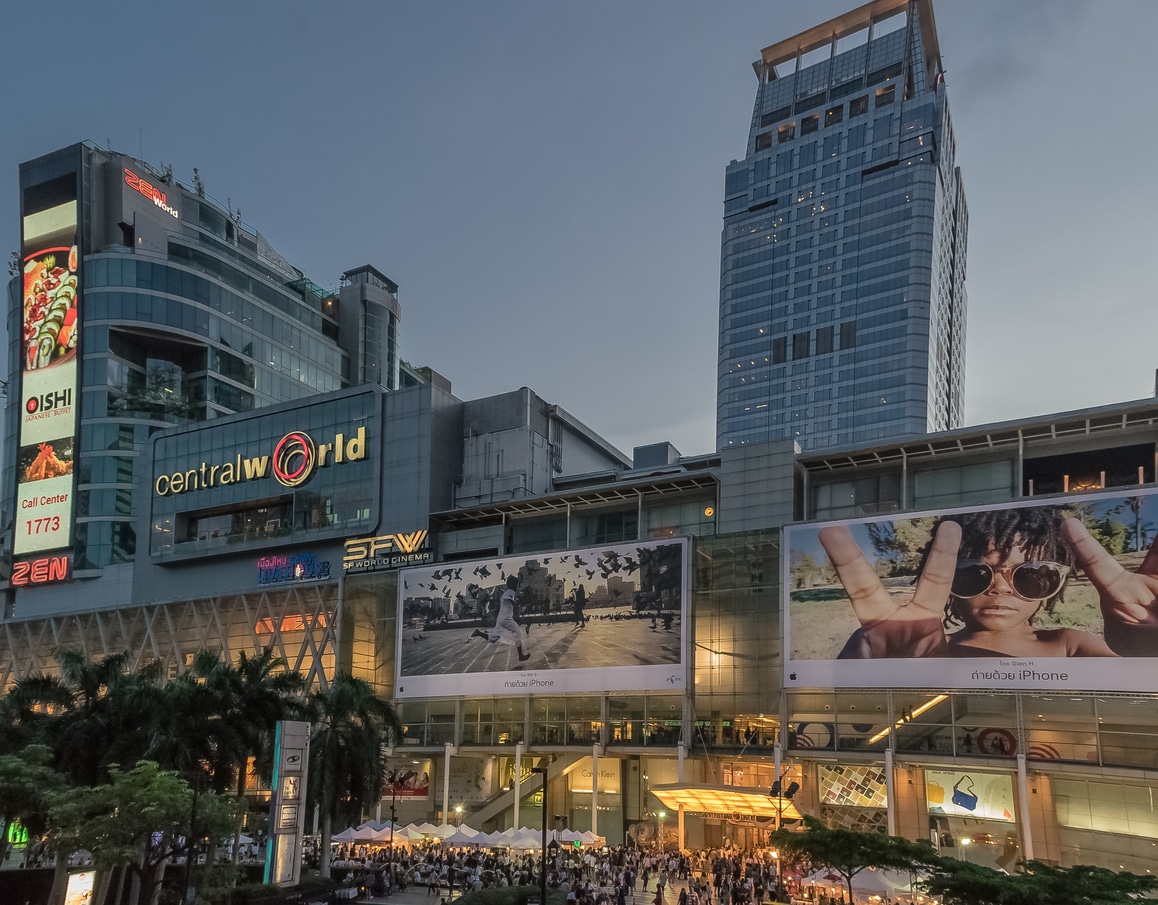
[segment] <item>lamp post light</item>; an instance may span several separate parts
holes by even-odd
[[[777,811],[776,831],[781,830],[785,806],[792,807],[792,799],[800,789],[800,784],[794,781],[789,783],[787,787],[782,789],[781,779],[776,779],[770,789],[768,795],[776,805]],[[776,865],[776,901],[782,901],[783,893],[781,866],[778,852],[774,851],[772,855]]]
[[[462,805],[456,805],[454,809],[456,815],[457,825],[461,827],[463,809]]]
[[[391,882],[393,882],[393,838],[395,830],[396,820],[396,808],[397,786],[400,771],[397,768],[386,773],[391,786],[390,825],[390,835],[388,845],[388,857],[389,871],[391,875]]]
[[[664,819],[666,816],[666,812],[662,810],[657,812],[658,822],[658,837],[659,847],[661,852],[665,851],[664,838]]]
[[[547,766],[531,767],[530,773],[541,775],[542,779],[541,850],[540,877],[540,905],[546,905],[546,896],[547,882],[546,878],[547,854],[547,817],[548,811]]]

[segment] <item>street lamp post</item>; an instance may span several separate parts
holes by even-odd
[[[658,841],[661,853],[665,850],[664,839],[664,819],[666,816],[666,812],[662,810],[657,812],[658,822]]]
[[[388,859],[390,878],[392,884],[393,882],[393,838],[395,830],[396,820],[396,807],[397,785],[399,771],[397,768],[388,772],[387,776],[391,784],[390,829],[390,835],[388,845]]]
[[[785,789],[781,788],[782,784],[780,779],[776,779],[769,791],[768,795],[776,804],[777,811],[776,832],[782,828],[782,821],[786,803],[791,806],[793,797],[800,789],[800,783],[793,781]],[[778,852],[773,852],[776,870],[776,901],[782,901],[783,886],[782,881],[781,864]]]
[[[548,812],[547,775],[547,767],[531,767],[530,773],[541,775],[542,779],[541,852],[540,877],[540,905],[546,905],[546,896],[547,882],[546,878],[547,852],[547,816]]]
[[[463,809],[462,805],[456,805],[454,810],[456,815],[457,823],[458,826],[461,826]]]

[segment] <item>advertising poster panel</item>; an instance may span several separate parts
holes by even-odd
[[[70,177],[55,181],[36,193],[27,193],[22,223],[22,287],[21,396],[23,407],[19,429],[17,460],[16,522],[13,546],[15,556],[66,547],[71,543],[74,459],[77,427],[77,349],[81,284],[76,179]],[[27,198],[35,199],[36,210],[27,209]]]
[[[1142,489],[1128,493],[1101,493],[1002,505],[794,526],[785,528],[782,603],[786,685],[800,687],[901,687],[947,689],[1029,689],[1146,692],[1158,691],[1158,490]]]
[[[679,689],[685,687],[684,651],[688,588],[688,540],[678,539],[474,561],[444,563],[402,571],[399,592],[398,670],[397,697],[416,697],[470,694],[510,694]]]
[[[1013,823],[1015,817],[1012,776],[1008,774],[995,774],[971,772],[925,770],[927,806],[930,814],[995,820]]]
[[[430,794],[431,778],[434,763],[429,759],[412,759],[395,756],[386,758],[385,779],[381,798],[389,799],[427,800]]]

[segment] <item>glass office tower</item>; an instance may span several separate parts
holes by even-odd
[[[746,156],[726,168],[722,246],[717,411],[717,447],[792,437],[806,450],[865,443],[957,427],[962,422],[967,213],[930,0],[878,0],[763,50],[755,66],[758,85]]]
[[[395,390],[398,384],[397,345],[400,313],[397,285],[369,265],[348,272],[339,291],[325,291],[279,254],[260,233],[242,221],[239,212],[210,198],[195,170],[192,186],[127,155],[81,143],[27,162],[20,167],[23,277],[9,282],[9,387],[0,531],[11,536],[13,555],[67,550],[75,576],[93,578],[134,558],[137,546],[134,493],[142,449],[154,432],[370,382]],[[44,478],[55,482],[49,494]]]

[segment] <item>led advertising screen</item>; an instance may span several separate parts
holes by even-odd
[[[1140,490],[1130,493],[1100,493],[1034,502],[790,526],[784,532],[783,590],[785,685],[800,687],[892,687],[982,689],[1027,689],[1158,692],[1158,490]]]
[[[688,540],[680,539],[463,562],[448,562],[400,572],[397,697],[416,697],[470,694],[512,694],[681,689],[685,686],[684,650],[688,589]]]
[[[23,211],[22,232],[23,292],[22,296],[21,389],[22,408],[17,453],[16,521],[13,548],[14,556],[66,547],[71,543],[74,461],[77,427],[78,366],[77,353],[81,284],[76,185],[72,175],[24,196],[34,199],[36,209]]]
[[[994,774],[960,771],[943,771],[925,770],[927,807],[930,814],[988,819],[1011,822],[1015,819],[1012,777],[1008,774]]]

